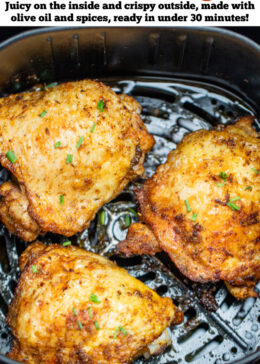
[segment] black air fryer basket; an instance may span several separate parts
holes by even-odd
[[[156,145],[147,157],[145,176],[129,185],[123,193],[101,209],[106,215],[105,225],[100,225],[99,213],[88,229],[72,238],[73,244],[107,256],[162,295],[171,296],[184,313],[186,319],[182,325],[171,328],[172,344],[162,355],[148,359],[140,358],[135,363],[209,364],[234,363],[260,363],[260,299],[250,298],[244,302],[237,301],[228,293],[221,281],[216,285],[199,285],[188,280],[177,270],[166,254],[159,253],[156,257],[140,256],[129,258],[116,255],[115,245],[126,236],[125,216],[129,214],[133,222],[138,219],[128,208],[137,208],[133,193],[134,185],[141,185],[145,179],[151,176],[158,165],[165,162],[168,152],[173,149],[186,133],[202,128],[210,129],[219,123],[230,123],[245,115],[251,114],[256,116],[255,127],[260,132],[260,124],[257,118],[260,113],[260,47],[248,39],[222,29],[204,28],[51,28],[31,31],[10,39],[0,45],[0,92],[2,96],[23,91],[43,84],[88,78],[101,79],[119,93],[124,92],[134,96],[143,108],[142,117],[149,131],[155,135]],[[0,226],[0,345],[0,363],[16,363],[5,356],[11,345],[11,334],[5,323],[5,319],[19,275],[17,264],[18,257],[28,244],[9,234],[5,227]],[[63,242],[66,238],[48,233],[42,240],[46,243]],[[0,183],[9,178],[8,172],[2,168],[0,172]]]

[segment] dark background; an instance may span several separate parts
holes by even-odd
[[[246,36],[250,38],[259,44],[260,44],[260,26],[258,27],[225,27],[225,29],[231,30]],[[8,38],[18,34],[25,31],[33,29],[37,29],[34,27],[0,27],[0,43]]]

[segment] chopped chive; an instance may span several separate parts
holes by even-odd
[[[88,307],[88,313],[90,318],[94,317],[93,316],[92,310],[91,307]]]
[[[66,163],[67,164],[69,164],[73,162],[73,155],[71,154],[67,154]]]
[[[83,330],[83,326],[80,320],[78,320],[78,324],[81,330]]]
[[[33,273],[37,273],[37,266],[36,265],[32,265],[32,271]]]
[[[51,83],[45,86],[45,89],[51,88],[56,86],[57,85],[59,84],[56,82],[52,82],[54,83]]]
[[[90,132],[93,133],[97,124],[98,123],[94,122],[91,128]]]
[[[218,176],[225,181],[225,179],[226,181],[228,177],[227,173],[226,173],[222,171],[221,173],[220,171],[220,174]]]
[[[45,111],[44,109],[40,114],[39,116],[43,118],[47,113],[46,109]]]
[[[223,187],[227,184],[223,183],[217,183],[217,186],[219,187]]]
[[[126,214],[124,218],[125,224],[126,225],[124,226],[129,227],[131,223],[131,217],[128,213],[127,216]]]
[[[101,212],[99,216],[99,221],[101,225],[105,225],[106,221],[106,214],[104,210],[102,211]]]
[[[99,325],[97,321],[94,321],[94,323],[96,330],[99,330],[100,329]]]
[[[98,109],[102,112],[103,112],[103,109],[104,105],[103,100],[99,100],[97,104]]]
[[[245,189],[245,191],[250,190],[252,190],[252,187],[251,186],[247,186]]]
[[[119,331],[119,328],[117,328],[114,333],[113,338],[116,339]]]
[[[97,295],[93,294],[90,295],[90,300],[95,303],[99,303],[98,304],[102,302],[98,299]]]
[[[241,197],[237,197],[239,196],[232,198],[231,198],[229,202],[233,202],[237,201],[241,199]]]
[[[60,204],[63,204],[64,202],[64,196],[62,195],[60,195]]]
[[[125,336],[129,335],[128,334],[128,333],[124,328],[123,326],[119,326],[119,329],[123,334]]]
[[[133,214],[138,217],[138,213],[136,212],[137,211],[132,208],[129,208],[129,211]]]
[[[196,221],[198,214],[197,213],[193,213],[192,217],[192,221]]]
[[[81,146],[83,142],[85,137],[83,136],[81,136],[77,144],[76,145],[77,150],[79,147],[80,149],[80,145]]]
[[[17,158],[15,154],[12,150],[9,150],[6,154],[6,156],[11,163],[14,164],[17,160]]]
[[[62,244],[64,247],[71,245],[71,241],[67,241]]]
[[[257,175],[259,172],[259,171],[253,167],[251,168]]]
[[[57,148],[59,148],[61,144],[61,142],[59,141],[56,143],[55,143],[54,147]]]
[[[75,307],[72,307],[72,310],[75,317],[77,317],[77,313]]]
[[[235,210],[240,211],[240,207],[235,204],[234,203],[229,201],[226,205],[232,209],[233,210]]]
[[[186,200],[184,201],[186,206],[187,212],[191,212],[191,210],[188,200]]]

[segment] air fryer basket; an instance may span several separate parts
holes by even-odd
[[[4,42],[0,47],[0,95],[23,91],[37,84],[89,78],[97,78],[107,83],[117,92],[124,92],[133,95],[143,106],[142,116],[150,132],[155,135],[156,145],[146,158],[146,173],[143,178],[129,185],[121,195],[101,209],[106,213],[106,224],[101,225],[97,214],[89,229],[73,237],[72,242],[89,250],[108,256],[162,295],[172,297],[185,314],[185,321],[181,326],[171,328],[173,345],[161,356],[148,359],[138,359],[135,363],[184,363],[202,364],[239,363],[260,363],[260,299],[251,298],[244,302],[238,302],[228,293],[221,282],[216,286],[194,284],[180,274],[168,257],[164,253],[151,258],[147,256],[126,258],[115,254],[114,249],[118,241],[126,236],[125,216],[129,214],[134,222],[138,218],[128,210],[137,206],[133,195],[133,186],[142,184],[145,178],[150,177],[157,166],[165,161],[168,153],[182,138],[185,133],[202,128],[210,128],[218,123],[234,122],[238,117],[248,114],[260,115],[260,47],[247,39],[224,30],[211,28],[51,28],[28,32]],[[4,227],[0,227],[0,354],[0,363],[16,363],[4,356],[10,347],[11,335],[5,323],[5,318],[19,275],[17,264],[18,257],[28,244],[9,234]],[[47,243],[65,241],[63,237],[48,233],[42,240]],[[0,172],[0,183],[8,178],[8,172],[2,168]],[[260,123],[256,118],[255,126],[260,132]],[[218,308],[210,296],[215,296]]]

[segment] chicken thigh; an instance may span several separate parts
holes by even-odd
[[[212,131],[200,130],[186,135],[177,148],[169,154],[167,162],[163,165],[159,166],[155,174],[144,184],[143,188],[136,191],[136,196],[140,205],[141,219],[146,225],[134,224],[130,227],[127,238],[118,248],[127,255],[136,254],[154,254],[162,249],[166,252],[184,275],[194,281],[203,283],[224,280],[231,293],[238,299],[244,299],[251,296],[257,296],[254,288],[260,277],[260,135],[252,128],[253,117],[245,117],[233,125],[224,127],[223,125]]]
[[[140,105],[132,98],[126,95],[117,95],[107,86],[99,82],[85,80],[77,82],[65,83],[36,92],[28,92],[0,99],[0,163],[15,175],[15,181],[4,183],[0,188],[0,218],[10,231],[27,241],[34,241],[38,235],[49,231],[68,236],[87,228],[99,208],[119,194],[129,182],[144,172],[143,165],[145,154],[154,145],[154,139],[147,131],[140,117]]]
[[[170,298],[163,298],[140,281],[130,276],[126,271],[107,259],[73,246],[63,247],[59,245],[52,245],[48,247],[41,243],[35,242],[29,246],[21,256],[19,261],[22,272],[13,301],[10,306],[7,321],[11,328],[14,337],[13,346],[9,356],[21,362],[32,364],[61,364],[100,363],[105,364],[129,363],[135,358],[148,352],[157,354],[164,350],[169,343],[169,337],[165,330],[172,324],[182,323],[183,315]]]

